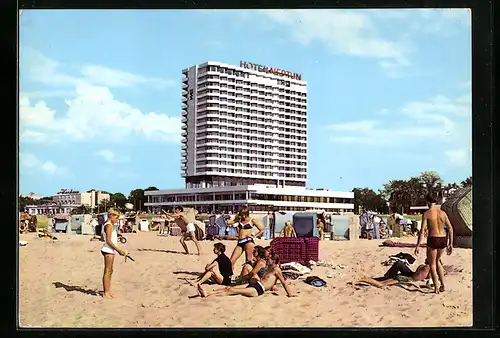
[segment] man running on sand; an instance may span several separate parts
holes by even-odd
[[[422,215],[422,224],[420,233],[418,239],[417,245],[415,249],[415,255],[418,255],[421,242],[423,241],[424,233],[428,232],[427,243],[427,261],[429,262],[432,280],[434,285],[435,293],[438,294],[445,291],[444,274],[444,268],[440,260],[446,248],[448,256],[452,253],[453,241],[453,227],[446,213],[446,212],[436,207],[436,199],[429,195],[425,197],[430,208]],[[446,225],[448,229],[448,237],[445,230],[445,229]],[[441,285],[438,287],[438,277]]]
[[[273,289],[279,279],[286,292],[288,297],[294,297],[290,288],[286,282],[279,266],[279,256],[274,253],[269,256],[269,266],[260,281],[252,281],[246,285],[241,285],[230,287],[207,294],[201,285],[198,285],[198,292],[203,297],[218,295],[240,295],[248,297],[256,297],[261,295],[268,291]]]
[[[165,214],[171,217],[175,220],[174,221],[181,229],[184,232],[180,240],[180,242],[186,253],[186,254],[190,254],[188,248],[185,242],[186,240],[191,239],[195,244],[199,255],[201,254],[201,250],[200,245],[196,237],[196,229],[194,224],[190,222],[184,214],[183,206],[176,206],[174,214]]]

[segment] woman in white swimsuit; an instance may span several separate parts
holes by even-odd
[[[248,207],[243,207],[235,217],[235,218],[227,223],[232,226],[235,224],[238,230],[238,243],[233,252],[231,256],[231,261],[234,269],[234,265],[236,261],[240,258],[244,250],[245,254],[245,262],[251,264],[252,262],[254,246],[255,246],[254,237],[260,238],[264,233],[264,229],[260,223],[259,223],[253,218],[250,215]],[[254,226],[260,231],[254,235],[252,235],[252,230]]]
[[[121,213],[113,208],[108,211],[108,218],[102,229],[102,235],[104,243],[101,249],[101,253],[104,257],[103,291],[103,298],[114,298],[110,291],[114,259],[116,253],[126,257],[128,252],[119,248],[118,245],[118,219]]]

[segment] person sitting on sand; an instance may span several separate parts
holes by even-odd
[[[202,286],[198,284],[198,291],[201,296],[204,297],[219,295],[240,295],[248,297],[256,297],[265,293],[265,291],[271,291],[279,279],[286,292],[288,297],[293,297],[295,296],[286,282],[279,266],[279,256],[274,252],[269,258],[269,267],[263,276],[259,281],[253,281],[246,285],[240,285],[219,290],[210,293],[206,293]]]
[[[281,231],[279,235],[281,237],[285,237],[289,238],[294,237],[296,238],[297,236],[295,230],[290,221],[287,221],[284,228]]]
[[[250,216],[250,212],[248,207],[243,207],[235,217],[227,223],[231,226],[235,224],[238,230],[238,242],[232,253],[231,257],[231,261],[234,269],[234,265],[245,251],[245,262],[250,262],[253,256],[253,249],[255,245],[254,241],[254,237],[259,238],[263,235],[264,229],[260,223]],[[257,227],[258,231],[255,235],[256,236],[252,235],[252,230],[254,226]]]
[[[233,274],[231,260],[226,256],[225,252],[226,248],[224,244],[220,243],[214,243],[214,252],[218,257],[211,263],[206,265],[205,270],[205,274],[198,280],[197,285],[201,285],[202,284],[212,277],[218,284],[223,285],[229,286],[231,283],[231,278]]]
[[[195,244],[199,255],[201,254],[201,250],[200,245],[196,236],[196,228],[194,224],[190,222],[184,214],[183,206],[176,206],[174,214],[166,214],[167,217],[173,218],[175,223],[179,226],[184,233],[181,238],[180,242],[185,251],[186,254],[190,254],[188,248],[185,242],[187,239],[191,239]]]
[[[116,253],[126,257],[128,256],[128,252],[119,248],[118,245],[118,220],[121,212],[111,208],[108,212],[108,218],[102,229],[104,239],[104,243],[101,249],[101,253],[104,258],[103,289],[103,298],[114,298],[110,291],[111,287],[111,279],[113,271],[114,258]]]
[[[379,287],[395,285],[401,283],[408,283],[417,282],[421,281],[428,280],[430,276],[430,266],[426,259],[425,264],[419,265],[415,272],[412,271],[407,267],[400,261],[394,263],[393,265],[386,273],[383,277],[373,278],[367,278],[359,280],[356,284],[368,284]]]
[[[246,262],[243,267],[238,280],[239,283],[246,281],[253,280],[251,279],[260,280],[266,270],[267,263],[266,260],[266,250],[261,246],[255,246],[253,251],[254,259],[250,262]]]

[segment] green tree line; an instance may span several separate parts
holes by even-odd
[[[88,206],[82,205],[72,210],[71,214],[98,213],[104,212],[111,207],[114,207],[121,210],[125,210],[125,203],[132,203],[135,210],[144,211],[148,208],[145,207],[146,198],[144,192],[147,191],[151,191],[160,190],[154,186],[150,186],[145,189],[134,189],[126,196],[120,192],[112,192],[102,191],[102,192],[110,195],[110,199],[101,201],[101,203],[92,209]],[[53,203],[52,197],[43,197],[39,199],[35,199],[25,196],[19,196],[19,206],[21,211],[28,205],[40,205]]]
[[[356,212],[360,211],[360,209],[373,211],[386,214],[391,212],[410,213],[410,206],[421,206],[425,205],[425,197],[428,193],[439,199],[447,196],[448,192],[453,189],[472,186],[472,176],[468,177],[459,184],[455,183],[444,184],[439,174],[433,171],[425,171],[418,176],[412,177],[406,180],[392,180],[383,185],[383,188],[376,192],[369,188],[355,188],[351,191],[354,192],[354,203]]]

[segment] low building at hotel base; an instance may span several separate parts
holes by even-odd
[[[185,178],[185,189],[150,191],[144,192],[147,199],[145,205],[150,211],[169,210],[176,206],[195,207],[200,212],[223,212],[234,211],[246,204],[253,211],[267,211],[274,209],[289,211],[323,210],[329,212],[354,212],[354,193],[306,188],[307,174],[307,85],[301,74],[242,60],[238,66],[217,62],[207,62],[182,70],[182,89],[181,176]]]
[[[328,190],[319,190],[300,187],[273,187],[261,185],[239,185],[233,186],[202,188],[194,188],[174,190],[145,191],[147,198],[146,205],[150,211],[173,210],[175,206],[187,206],[196,208],[201,213],[233,212],[243,205],[248,205],[251,211],[268,211],[273,207],[282,211],[290,211],[323,210],[327,212],[353,212],[354,208],[353,199],[355,195],[351,192],[340,192]]]

